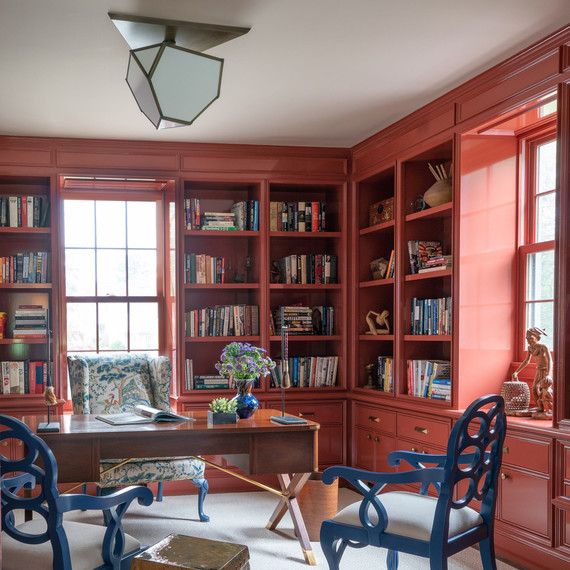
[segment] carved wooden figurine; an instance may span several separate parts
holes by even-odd
[[[370,330],[365,332],[366,334],[377,335],[385,335],[390,334],[390,327],[388,321],[389,311],[385,310],[380,313],[369,311],[366,317],[366,321]],[[376,317],[374,322],[372,317]]]
[[[552,418],[552,361],[550,351],[546,345],[539,342],[542,335],[546,335],[545,331],[537,327],[532,327],[526,330],[526,338],[528,345],[528,350],[525,359],[519,366],[512,376],[512,380],[517,381],[519,372],[528,365],[532,357],[534,357],[537,365],[536,372],[532,388],[532,393],[537,407],[531,410],[533,419],[548,419]]]

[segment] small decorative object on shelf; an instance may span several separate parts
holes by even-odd
[[[238,393],[233,399],[237,404],[236,412],[241,419],[247,419],[259,408],[259,402],[251,392],[253,382],[260,376],[267,376],[276,365],[265,353],[265,349],[255,347],[248,343],[232,342],[223,349],[220,360],[214,367],[223,375],[231,377],[238,389]]]
[[[50,421],[50,407],[57,405],[57,398],[56,398],[52,382],[50,366],[51,368],[51,331],[49,327],[49,320],[47,316],[48,311],[46,308],[47,331],[46,335],[47,355],[47,372],[46,385],[44,393],[44,401],[47,407],[47,422],[39,422],[37,429],[37,433],[56,432],[60,432],[60,423],[56,422]]]
[[[373,377],[374,363],[369,363],[364,365],[364,367],[367,373],[367,384],[363,387],[369,389],[374,389],[375,387]]]
[[[394,217],[394,197],[392,197],[372,204],[369,209],[369,227],[380,223],[391,221]]]
[[[418,194],[413,200],[411,203],[412,211],[414,213],[422,211],[426,208],[426,204],[424,198],[422,194]]]
[[[7,336],[7,313],[5,312],[0,312],[0,339],[5,339]]]
[[[389,260],[388,260],[383,257],[370,261],[370,266],[373,280],[379,280],[387,278],[387,272],[389,264]]]
[[[370,330],[365,333],[371,335],[385,335],[390,334],[390,328],[388,320],[389,312],[388,310],[384,310],[380,313],[375,312],[371,310],[367,313],[366,320],[368,326]],[[374,322],[372,317],[376,317]]]
[[[208,423],[215,424],[231,424],[236,423],[238,418],[236,410],[237,408],[237,400],[229,400],[226,398],[216,398],[210,403],[208,413],[207,412]]]
[[[548,346],[539,342],[542,335],[546,335],[545,331],[537,327],[532,327],[526,330],[526,338],[528,345],[527,355],[523,361],[512,375],[512,381],[518,381],[518,373],[528,365],[533,356],[536,362],[536,373],[532,387],[532,394],[536,403],[536,407],[529,410],[529,415],[534,419],[547,420],[552,418],[553,386],[552,371],[552,360]]]
[[[530,402],[530,391],[526,382],[517,380],[515,381],[505,381],[502,386],[501,393],[505,401],[505,411],[507,415],[514,416],[528,416],[532,414],[528,410]]]
[[[442,164],[435,165],[435,169],[429,162],[428,166],[436,181],[424,194],[422,199],[431,207],[439,206],[452,200],[452,169],[451,166],[448,174]]]
[[[279,284],[277,283],[282,283],[282,274],[278,259],[271,262],[270,277],[270,283]]]

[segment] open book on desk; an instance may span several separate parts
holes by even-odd
[[[97,415],[96,418],[107,423],[114,425],[120,425],[139,424],[160,422],[169,421],[194,421],[194,418],[179,415],[173,412],[161,410],[144,405],[136,405],[131,412],[112,414]]]

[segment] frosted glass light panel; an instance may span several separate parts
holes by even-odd
[[[161,44],[138,49],[131,51],[127,75],[127,82],[141,110],[154,125],[158,129],[177,127],[191,124],[220,94],[223,60],[184,48],[165,42]]]

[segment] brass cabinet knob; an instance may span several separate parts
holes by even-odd
[[[370,440],[371,439],[371,435],[369,434],[367,434],[366,437],[367,440]]]
[[[374,441],[377,442],[380,440],[379,437],[374,437]]]
[[[503,473],[502,472],[500,476],[502,480],[505,480],[509,478],[509,476],[507,474]]]

